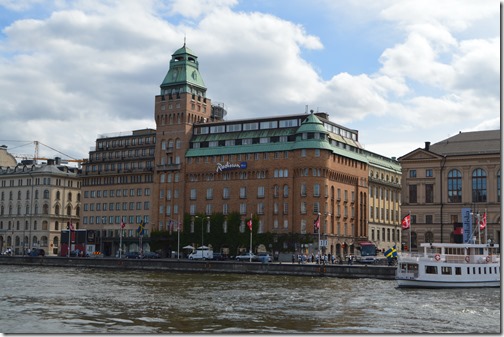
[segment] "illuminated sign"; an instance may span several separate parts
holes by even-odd
[[[219,163],[217,163],[217,167],[216,172],[219,172],[227,170],[238,169],[245,169],[247,168],[247,164],[246,162],[236,163],[234,164],[227,162],[225,164]]]

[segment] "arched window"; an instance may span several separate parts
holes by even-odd
[[[283,195],[284,197],[288,197],[289,195],[289,189],[288,185],[284,185],[283,191]]]
[[[67,216],[71,216],[71,206],[69,206],[71,205],[67,206],[67,215],[66,213]]]
[[[460,203],[462,200],[462,176],[459,170],[455,169],[453,169],[449,171],[448,176],[448,202],[453,203]]]
[[[486,202],[487,200],[486,177],[486,173],[484,169],[478,168],[473,171],[472,178],[472,202]]]
[[[43,207],[43,214],[49,214],[49,206],[46,204],[44,204]]]
[[[68,201],[72,201],[72,193],[70,192],[68,192]]]
[[[434,241],[434,236],[433,232],[429,231],[428,230],[425,234],[425,237],[424,242],[429,243],[433,243]]]
[[[60,207],[61,206],[57,205],[55,207],[55,215],[60,215]]]
[[[57,191],[56,194],[56,200],[60,200],[60,191]],[[43,192],[45,193],[45,191]],[[43,195],[45,196],[45,194]]]
[[[43,195],[44,195],[44,199],[49,199],[49,190],[44,190]]]

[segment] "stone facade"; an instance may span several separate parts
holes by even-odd
[[[0,167],[0,252],[10,248],[16,254],[20,255],[33,248],[39,248],[44,250],[46,255],[58,255],[61,247],[61,230],[66,229],[68,221],[78,227],[80,222],[81,200],[81,187],[79,169],[58,164],[53,160],[48,160],[46,164],[35,164],[31,163],[19,164],[13,167]]]
[[[417,149],[399,158],[402,168],[402,217],[411,213],[411,245],[413,251],[423,242],[456,242],[456,237],[454,232],[455,224],[462,222],[462,209],[470,209],[474,229],[478,228],[475,224],[486,212],[487,220],[487,229],[481,233],[477,231],[473,234],[485,241],[485,237],[495,242],[500,242],[500,228],[501,200],[500,196],[501,148],[501,140],[500,129],[490,131],[464,132],[434,144],[426,142],[425,147]],[[403,230],[402,242],[408,246],[410,230]]]

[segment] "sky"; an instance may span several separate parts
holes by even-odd
[[[98,137],[147,128],[155,129],[154,114],[154,99],[168,70],[171,55],[185,43],[198,57],[200,73],[207,88],[207,96],[214,103],[223,103],[227,111],[226,120],[297,114],[310,110],[328,113],[330,120],[359,132],[359,141],[366,150],[389,157],[401,157],[429,142],[436,143],[461,132],[500,129],[500,1],[496,0],[241,0],[53,0],[0,0],[0,145],[7,145],[9,152],[21,157],[34,155],[35,141],[39,142],[39,157],[87,158]]]

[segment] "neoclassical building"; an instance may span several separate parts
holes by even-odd
[[[369,175],[368,179],[369,187],[369,209],[368,236],[370,241],[376,244],[377,248],[384,251],[395,245],[400,249],[401,237],[401,173],[401,167],[398,161],[393,158],[388,158],[374,153],[366,152],[366,156],[369,162]]]
[[[62,165],[55,159],[42,164],[35,164],[31,161],[24,161],[20,164],[0,167],[0,251],[4,251],[10,247],[15,254],[21,254],[33,248],[40,248],[44,250],[46,255],[58,255],[61,245],[61,230],[66,229],[67,223],[72,222],[76,227],[80,224],[81,197],[79,169]]]
[[[455,242],[455,227],[462,222],[462,209],[469,209],[474,223],[486,213],[487,217],[487,238],[500,244],[501,228],[501,130],[492,130],[490,131],[463,132],[434,144],[426,142],[424,148],[419,148],[397,159],[402,164],[402,183],[403,187],[402,202],[402,217],[411,213],[411,222],[412,250],[416,250],[419,244],[423,242]],[[404,230],[402,234],[402,242],[407,244],[409,240],[410,230]]]

